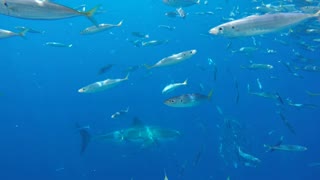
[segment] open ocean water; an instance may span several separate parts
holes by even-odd
[[[16,37],[0,39],[0,116],[1,120],[0,133],[0,180],[71,180],[156,180],[165,178],[165,172],[169,180],[182,179],[180,180],[257,180],[282,179],[299,180],[306,179],[315,180],[320,179],[319,105],[320,105],[319,63],[320,51],[320,24],[316,17],[289,28],[259,36],[232,38],[207,34],[211,28],[231,20],[222,20],[226,18],[238,19],[257,13],[301,12],[301,8],[308,6],[320,9],[318,0],[267,1],[217,0],[204,1],[183,9],[187,14],[185,18],[165,16],[165,12],[176,12],[176,8],[165,5],[161,0],[128,0],[120,1],[56,0],[52,2],[75,8],[85,3],[85,10],[101,5],[94,17],[98,23],[118,24],[123,19],[123,25],[106,31],[88,35],[80,35],[81,30],[93,24],[84,17],[78,17],[59,20],[29,20],[0,15],[0,28],[19,33],[15,26],[23,26],[44,32],[40,33],[27,32],[25,38]],[[94,140],[96,136],[123,129],[134,128],[132,122],[134,118],[139,119],[145,127],[153,126],[180,131],[180,136],[173,139],[163,141],[157,137],[141,142],[129,142],[126,138],[121,142]],[[163,103],[167,98],[190,93],[198,93],[207,95],[213,90],[211,99],[193,107],[181,108],[167,106]],[[196,49],[198,53],[186,61],[172,66],[147,69],[144,64],[151,65],[165,57],[191,49]],[[79,93],[78,89],[92,83],[106,79],[124,78],[129,73],[128,80],[111,89],[95,93]],[[306,147],[307,151],[295,152],[276,150],[268,153],[263,144],[276,145],[283,136],[283,145],[297,145]],[[162,95],[161,90],[170,83],[182,82],[187,79],[189,84]],[[90,133],[91,138],[85,151],[81,153],[81,137],[78,133],[83,131]],[[141,47],[141,43],[150,40],[161,40],[169,42],[157,46]],[[254,63],[272,65],[273,69],[257,69],[253,70],[246,68]],[[73,45],[71,47],[56,47],[44,45],[48,42],[56,42]],[[276,98],[267,98],[254,95],[253,92],[274,94]],[[133,32],[148,35],[145,39],[134,36]],[[111,68],[100,74],[99,70],[107,65]],[[176,28],[172,30],[159,27],[160,24]],[[121,113],[117,118],[110,118],[116,111]],[[250,157],[246,159],[240,154],[238,149]],[[306,66],[319,70],[306,71]],[[259,158],[258,162],[251,162],[250,158]]]

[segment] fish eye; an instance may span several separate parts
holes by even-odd
[[[175,100],[170,100],[171,103],[175,102]]]
[[[224,29],[221,27],[219,27],[219,31],[222,31]]]
[[[233,26],[230,28],[235,29],[235,27]]]

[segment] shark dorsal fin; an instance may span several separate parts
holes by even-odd
[[[132,126],[135,127],[140,126],[144,126],[143,122],[139,119],[140,118],[135,117],[132,122]]]

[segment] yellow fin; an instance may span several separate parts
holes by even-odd
[[[208,97],[207,95],[208,99],[211,99],[212,96],[214,91],[213,90],[212,88],[208,95]]]
[[[144,64],[143,66],[148,69],[148,70],[153,68],[154,67],[147,64]]]
[[[98,23],[97,22],[93,17],[96,12],[100,7],[102,5],[98,5],[88,11],[84,12],[78,12],[86,16],[94,25],[98,26]]]

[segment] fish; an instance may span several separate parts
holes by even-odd
[[[280,150],[285,151],[300,152],[308,150],[306,149],[308,148],[303,146],[297,145],[284,145],[280,143],[281,144],[275,145],[268,145],[264,144],[265,149],[266,148],[268,148],[269,151]]]
[[[179,15],[178,12],[170,11],[171,12],[167,12],[166,11],[165,16],[172,18],[174,18],[178,16]]]
[[[86,16],[93,24],[97,24],[93,17],[93,16],[96,11],[100,6],[97,6],[88,11],[84,12],[78,11],[69,7],[52,2],[48,0],[4,0],[0,5],[0,14],[1,14],[18,18],[28,19],[41,20],[52,20],[68,18],[80,16]]]
[[[291,133],[295,135],[296,133],[295,129],[294,128],[291,124],[286,118],[282,112],[280,110],[279,115],[280,117],[283,122]],[[281,144],[280,142],[279,144]],[[281,141],[282,143],[282,140]]]
[[[213,94],[213,90],[211,90],[208,95],[198,94],[199,93],[186,94],[178,96],[172,97],[164,101],[164,104],[171,107],[177,107],[181,108],[198,106],[199,105],[211,99],[211,98]]]
[[[132,32],[131,34],[136,37],[141,38],[146,38],[146,39],[150,37],[149,34],[147,34],[140,32]]]
[[[156,46],[164,44],[166,44],[170,41],[168,40],[149,40],[151,41],[141,42],[141,46],[144,47],[152,46]]]
[[[47,42],[43,45],[55,47],[65,47],[70,48],[74,45],[72,44],[67,44],[56,42]]]
[[[261,161],[261,160],[251,155],[244,152],[239,148],[241,147],[238,147],[238,155],[245,161],[245,165],[256,166],[256,164],[260,163]]]
[[[195,55],[197,52],[197,50],[193,49],[194,50],[189,50],[185,51],[175,54],[169,56],[162,59],[155,64],[151,66],[145,65],[146,68],[149,69],[157,67],[160,67],[173,65],[179,63],[188,59]]]
[[[89,133],[87,129],[81,129],[80,133],[81,137],[81,152],[83,153],[86,149],[90,141],[98,141],[107,142],[109,141],[117,143],[131,143],[139,145],[143,147],[148,147],[152,145],[156,145],[160,142],[166,142],[164,141],[174,140],[181,136],[181,134],[178,130],[158,127],[158,126],[149,125],[145,125],[142,121],[135,117],[130,127],[109,132],[93,136]]]
[[[39,31],[28,27],[20,26],[16,26],[15,29],[17,29],[21,31],[21,32],[25,30],[27,30],[28,33],[42,34],[45,32],[43,31]]]
[[[24,37],[25,35],[28,31],[28,29],[22,30],[21,32],[17,33],[7,30],[4,29],[0,29],[0,39],[8,38],[17,36]]]
[[[112,64],[108,64],[99,69],[98,74],[99,75],[103,74],[110,70],[114,65]]]
[[[320,93],[317,93],[311,92],[307,90],[306,89],[306,93],[310,96],[320,96]]]
[[[125,81],[127,81],[129,77],[129,74],[127,74],[127,76],[125,78],[121,79],[108,79],[101,81],[96,82],[88,85],[79,89],[78,92],[81,93],[94,93],[103,91],[114,87]]]
[[[80,34],[83,35],[94,34],[96,33],[105,31],[111,29],[115,27],[119,27],[122,26],[123,20],[122,20],[117,24],[107,24],[103,23],[99,24],[96,26],[96,25],[88,27],[81,31]]]
[[[268,70],[273,69],[273,66],[269,64],[257,64],[253,63],[255,64],[251,64],[247,66],[239,66],[244,69],[255,70]]]
[[[111,118],[114,119],[118,118],[120,116],[125,114],[129,112],[129,107],[125,108],[127,109],[121,110],[111,115]]]
[[[176,29],[176,27],[174,26],[162,25],[158,25],[158,28],[161,28],[166,29],[170,31],[172,31]]]
[[[188,81],[187,78],[184,82],[180,83],[168,84],[170,85],[165,86],[163,90],[162,89],[162,94],[168,93],[173,91],[175,89],[181,86],[186,86]]]
[[[212,28],[209,31],[210,34],[215,35],[221,35],[227,37],[240,37],[260,35],[279,31],[283,29],[288,28],[292,26],[300,23],[304,21],[312,18],[316,18],[320,16],[320,12],[319,10],[316,14],[297,13],[293,12],[289,13],[279,13],[259,15],[253,15],[240,19],[225,23]]]
[[[163,3],[169,6],[178,8],[182,7],[186,7],[191,6],[196,4],[200,4],[200,0],[163,0]]]
[[[278,99],[279,98],[277,94],[278,93],[263,92],[249,92],[249,94],[250,94],[266,98],[274,99]]]

